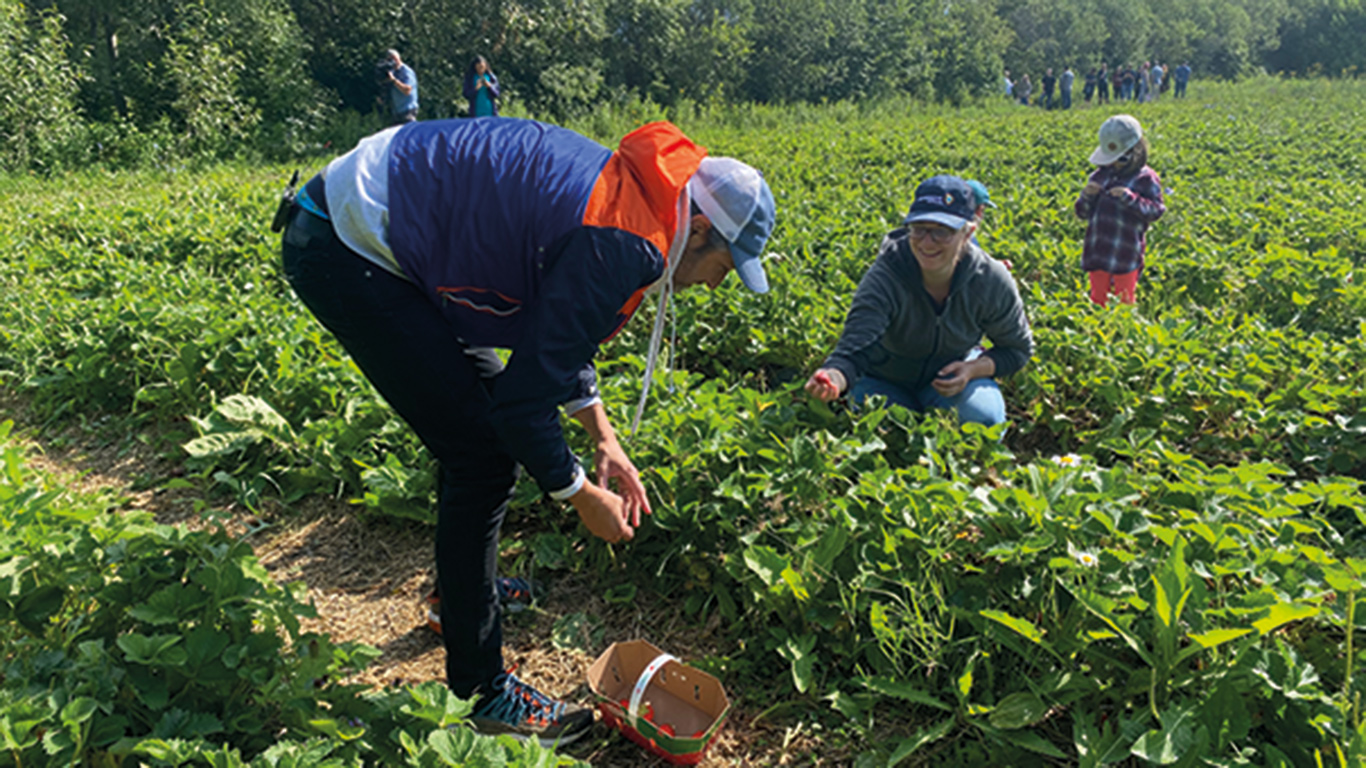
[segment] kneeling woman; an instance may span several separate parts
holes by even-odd
[[[805,389],[824,402],[833,400],[850,389],[855,404],[875,393],[916,412],[934,408],[955,409],[960,421],[994,425],[1005,421],[1005,403],[995,380],[1023,368],[1033,352],[1033,340],[1021,299],[1008,269],[970,241],[975,231],[973,191],[964,180],[954,176],[936,176],[922,183],[902,227],[890,232],[883,240],[877,260],[860,283],[836,349],[808,381]],[[985,335],[993,345],[984,351],[979,345]]]

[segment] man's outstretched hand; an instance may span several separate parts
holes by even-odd
[[[631,539],[634,535],[634,529],[629,523],[623,499],[619,496],[590,482],[585,482],[582,488],[569,499],[584,524],[592,534],[610,543]]]
[[[652,512],[645,489],[640,479],[638,471],[615,438],[600,443],[594,457],[594,463],[597,484],[604,489],[612,490],[611,481],[616,480],[616,491],[621,497],[626,518],[632,527],[639,527],[641,519],[641,511],[648,515]]]

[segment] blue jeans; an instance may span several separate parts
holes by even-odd
[[[883,395],[890,401],[917,412],[924,412],[930,408],[955,409],[960,423],[977,423],[992,427],[1006,420],[1004,400],[996,381],[984,378],[974,379],[956,396],[948,398],[941,395],[929,384],[914,393],[899,385],[869,376],[863,376],[851,388],[852,403],[860,404],[870,395]]]
[[[345,247],[327,222],[297,207],[284,234],[283,270],[294,291],[314,315],[334,335],[375,388],[416,433],[440,464],[436,559],[448,684],[458,696],[469,697],[503,671],[501,613],[495,586],[499,534],[518,475],[517,463],[495,438],[487,382],[502,366],[493,350],[471,350],[458,339],[437,308],[417,286],[390,273]]]

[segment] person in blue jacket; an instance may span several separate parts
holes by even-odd
[[[436,560],[448,684],[458,696],[480,696],[471,720],[479,730],[568,744],[592,724],[592,711],[552,699],[503,669],[500,607],[495,586],[499,532],[521,465],[553,499],[569,501],[590,533],[609,541],[630,539],[650,505],[638,473],[621,447],[599,399],[592,360],[600,344],[624,326],[650,290],[661,294],[644,385],[648,387],[671,292],[701,284],[716,288],[733,268],[747,287],[762,294],[769,288],[759,257],[774,224],[775,202],[760,173],[733,158],[713,158],[670,123],[651,123],[624,136],[615,152],[566,129],[527,120],[490,118],[418,122],[381,131],[331,163],[301,189],[285,229],[282,246],[285,275],[302,301],[339,341],[369,380],[440,462]],[[592,481],[564,442],[560,409],[584,426],[596,444]],[[505,368],[492,350],[512,350]]]

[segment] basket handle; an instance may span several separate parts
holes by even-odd
[[[661,653],[646,666],[637,680],[632,691],[627,714],[629,723],[632,728],[638,731],[639,708],[645,691],[656,673],[669,661],[678,661],[675,656],[665,653]]]

